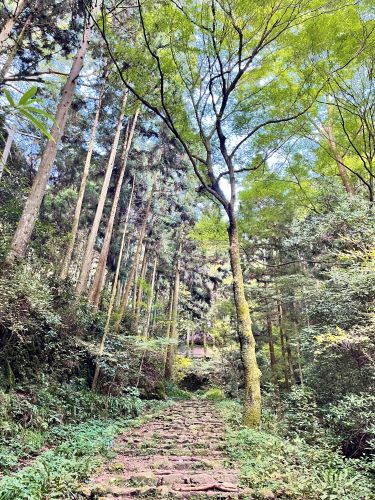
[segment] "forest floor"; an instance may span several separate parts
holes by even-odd
[[[119,436],[116,441],[113,450],[117,455],[103,466],[102,470],[80,489],[80,498],[126,499],[135,498],[232,498],[246,498],[245,492],[240,490],[237,483],[238,471],[226,468],[227,464],[224,423],[218,412],[217,407],[213,402],[201,400],[187,400],[172,406],[148,422]]]

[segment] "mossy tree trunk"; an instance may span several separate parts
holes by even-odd
[[[230,245],[229,250],[233,283],[234,298],[238,324],[238,332],[240,343],[240,350],[244,373],[244,391],[243,414],[243,422],[245,426],[252,428],[258,427],[260,423],[261,413],[260,371],[257,363],[255,349],[255,341],[252,329],[252,325],[249,308],[245,294],[243,275],[241,265],[239,242],[238,227],[236,217],[232,206],[228,208],[229,223],[228,232]]]

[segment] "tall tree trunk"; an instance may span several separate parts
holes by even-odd
[[[335,160],[338,170],[338,172],[345,189],[349,196],[353,196],[355,194],[355,190],[353,185],[350,179],[341,154],[337,147],[337,144],[334,136],[333,129],[331,125],[325,125],[324,129],[329,147],[331,150]]]
[[[283,367],[284,374],[285,384],[286,389],[289,390],[290,388],[289,374],[287,361],[286,356],[286,351],[285,340],[282,322],[282,306],[279,302],[278,305],[278,322],[280,338]]]
[[[88,279],[92,263],[93,254],[95,243],[101,220],[108,190],[113,169],[117,151],[118,144],[122,127],[123,118],[128,95],[128,91],[125,92],[119,115],[115,134],[113,142],[101,191],[95,215],[87,243],[84,258],[82,264],[79,278],[76,289],[76,293],[79,295],[83,293],[86,289]]]
[[[101,111],[104,93],[106,80],[108,73],[107,71],[105,74],[103,83],[99,92],[98,100],[98,104],[91,132],[91,136],[85,161],[83,173],[79,190],[74,214],[72,223],[72,227],[68,247],[66,251],[60,275],[60,279],[65,279],[68,275],[70,265],[75,244],[78,230],[83,201],[91,164],[91,160],[94,147],[97,128],[99,123],[99,119]]]
[[[272,330],[272,322],[271,317],[269,312],[267,310],[267,325],[268,343],[269,347],[270,363],[272,380],[273,384],[277,384],[276,367],[276,360]]]
[[[121,323],[128,305],[129,297],[131,289],[133,284],[141,253],[144,238],[146,230],[148,218],[150,212],[156,178],[155,176],[154,178],[150,196],[147,203],[142,224],[139,235],[136,249],[132,265],[130,269],[120,307],[119,311],[119,315],[114,327],[115,331],[120,331]]]
[[[12,30],[16,22],[18,17],[22,12],[25,8],[27,4],[27,0],[17,0],[16,10],[11,14],[0,31],[0,52],[2,52],[5,46],[4,43],[9,37]]]
[[[132,311],[133,315],[135,315],[136,307],[136,300],[138,291],[139,279],[139,275],[140,271],[139,267],[141,260],[143,263],[143,259],[145,255],[147,245],[143,245],[139,259],[139,261],[136,269],[135,274],[133,281],[132,296],[132,302],[131,300],[132,307]]]
[[[238,323],[238,330],[240,342],[241,357],[244,370],[244,406],[243,421],[245,426],[254,428],[259,426],[261,415],[261,403],[260,380],[261,373],[258,367],[255,350],[255,340],[253,334],[250,313],[248,304],[246,300],[240,256],[238,230],[236,217],[234,211],[234,207],[229,207],[228,211],[229,221],[228,233],[230,246],[229,251],[233,280],[234,298]]]
[[[158,259],[155,255],[151,283],[149,297],[148,296],[147,312],[146,319],[143,336],[147,339],[149,335],[149,330],[152,312],[153,300],[155,285],[156,274]]]
[[[56,156],[57,148],[65,128],[68,114],[73,98],[77,82],[78,77],[83,66],[84,58],[88,49],[93,30],[94,22],[90,16],[86,25],[81,43],[76,55],[67,80],[62,91],[61,98],[56,111],[54,124],[51,130],[51,134],[53,138],[48,140],[41,158],[40,164],[27,200],[20,220],[11,245],[11,249],[8,255],[8,261],[12,261],[23,258],[26,252],[27,246],[37,219],[42,201],[44,196],[51,170],[53,164]],[[98,10],[98,5],[95,1],[95,10],[94,15]]]
[[[190,342],[191,332],[188,326],[186,336],[186,353],[187,357],[191,357],[190,348]]]
[[[118,285],[117,290],[115,302],[115,306],[114,307],[118,308],[120,304],[123,288],[123,281],[121,280],[120,279]]]
[[[160,273],[157,273],[156,279],[154,298],[154,302],[153,309],[151,315],[150,326],[148,336],[150,336],[156,330],[156,326],[157,322],[159,309],[158,305],[158,301],[160,288]]]
[[[139,280],[138,288],[137,293],[135,304],[134,332],[138,332],[140,313],[141,309],[141,305],[143,297],[143,284],[145,277],[146,272],[148,263],[148,249],[146,244],[145,248],[144,253]]]
[[[192,329],[190,341],[190,354],[193,359],[194,352],[195,342],[195,333],[194,329]]]
[[[29,27],[31,23],[32,19],[32,14],[30,13],[26,20],[16,41],[13,46],[9,51],[7,57],[3,66],[0,72],[0,86],[2,85],[6,76],[13,63],[15,57],[19,49],[22,45],[25,34]]]
[[[139,263],[142,259],[142,255],[144,255],[144,246],[141,250],[141,253],[139,259],[138,264],[136,268],[135,273],[133,280],[131,293],[130,294],[132,298],[131,299],[131,308],[133,315],[135,312],[135,306],[137,290],[138,279],[139,267]]]
[[[121,168],[113,200],[110,214],[102,247],[92,287],[90,291],[89,298],[90,302],[96,307],[98,306],[103,286],[103,281],[113,230],[114,223],[120,197],[123,182],[126,170],[128,156],[138,116],[138,112],[137,110],[130,126],[130,122],[128,125],[124,142],[123,152],[121,160]]]
[[[128,222],[131,209],[134,191],[135,182],[133,181],[132,188],[130,196],[126,215],[118,258],[115,275],[114,277],[110,301],[107,313],[107,317],[105,326],[98,352],[98,358],[104,353],[105,342],[108,335],[113,310],[115,302],[118,285],[118,280],[121,266],[125,243],[125,238],[127,231]],[[97,385],[100,369],[98,362],[96,364],[94,376],[92,384],[92,391],[95,392]]]
[[[182,247],[182,240],[181,240],[176,258],[174,285],[172,305],[171,315],[170,322],[170,329],[169,336],[170,340],[174,341],[178,341],[177,321],[178,313],[179,291],[180,285],[180,263]],[[173,369],[177,348],[176,343],[171,343],[168,347],[167,352],[164,376],[166,380],[171,380],[173,373]]]
[[[14,126],[10,129],[8,129],[8,134],[7,139],[3,152],[0,165],[0,180],[1,178],[3,173],[9,156],[10,155],[11,147],[13,143],[15,134],[16,133],[16,129]]]
[[[206,331],[203,331],[203,342],[204,356],[205,360],[207,357],[207,340]]]
[[[289,379],[291,384],[295,384],[295,378],[294,369],[293,356],[290,341],[289,335],[286,330],[285,333],[285,338],[287,354],[288,365]]]

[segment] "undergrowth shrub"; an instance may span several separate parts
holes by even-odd
[[[182,389],[175,384],[175,382],[169,381],[168,380],[165,384],[166,395],[170,398],[175,399],[183,399],[187,400],[191,398],[191,393]]]
[[[121,427],[120,423],[99,421],[91,421],[78,426],[74,429],[65,429],[67,433],[71,432],[69,438],[63,443],[54,449],[44,453],[31,465],[13,476],[5,477],[0,483],[0,500],[37,500],[47,498],[69,498],[82,480],[88,476],[100,463],[104,456],[108,456],[114,437]]]
[[[69,428],[69,424],[76,424],[94,418],[111,419],[116,418],[135,417],[140,413],[143,404],[139,397],[137,389],[131,388],[124,389],[122,396],[115,397],[96,394],[73,385],[58,386],[46,383],[39,387],[29,387],[27,393],[23,387],[23,392],[12,392],[8,394],[0,391],[0,470],[7,470],[17,465],[18,461],[21,457],[30,456],[36,453],[47,444],[55,444],[66,437],[64,429]]]
[[[369,500],[373,498],[374,492],[368,465],[365,461],[349,460],[328,446],[312,446],[299,437],[287,438],[267,432],[245,428],[239,425],[240,421],[241,409],[239,403],[226,401],[219,403],[225,418],[229,425],[229,429],[227,433],[228,443],[228,450],[231,461],[238,463],[241,469],[241,481],[249,490],[249,497],[257,499],[268,498],[273,498],[297,500]]]
[[[209,389],[202,395],[203,399],[214,400],[223,400],[225,396],[224,393],[224,392],[221,388],[217,387],[214,387]]]
[[[375,396],[370,394],[362,394],[356,395],[352,394],[344,397],[342,400],[335,404],[331,404],[326,408],[325,415],[326,422],[335,434],[345,456],[352,457],[360,457],[363,455],[371,455],[375,454],[375,420],[374,416],[375,408]]]
[[[285,403],[282,425],[285,434],[292,436],[303,436],[304,439],[309,442],[313,442],[322,436],[323,432],[321,422],[319,418],[319,410],[313,393],[310,389],[301,387],[293,387],[287,397]]]

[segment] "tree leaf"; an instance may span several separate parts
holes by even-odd
[[[55,121],[54,117],[42,109],[31,106],[25,106],[24,109],[29,112],[34,113],[36,113],[42,115],[53,122],[55,122]]]
[[[29,112],[23,108],[19,108],[19,112],[24,116],[31,122],[49,139],[55,141],[55,140],[48,130],[46,128],[44,124],[37,119]]]
[[[7,89],[4,89],[3,91],[10,105],[15,108],[16,106],[16,104],[11,95]]]
[[[18,103],[19,106],[22,106],[26,104],[36,93],[38,89],[36,86],[32,86],[22,95]]]

